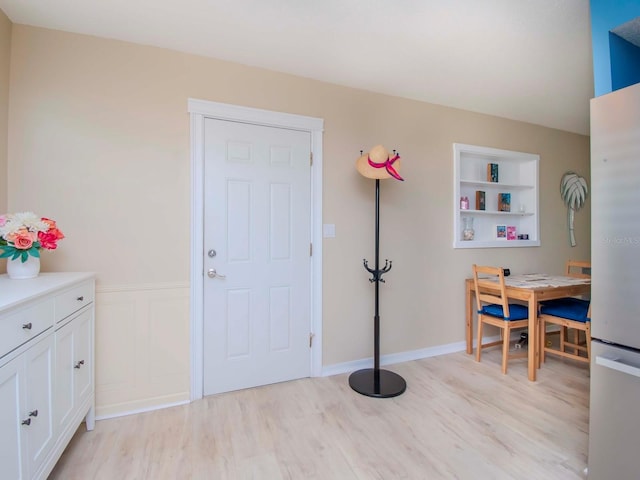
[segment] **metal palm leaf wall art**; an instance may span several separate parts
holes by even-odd
[[[568,218],[569,240],[572,247],[576,246],[576,242],[574,230],[574,222],[575,212],[579,210],[584,206],[588,193],[588,188],[586,180],[574,172],[569,171],[563,175],[561,180],[560,191],[562,198],[568,209]]]

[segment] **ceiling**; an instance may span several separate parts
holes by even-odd
[[[0,0],[0,7],[12,22],[145,44],[241,63],[351,87],[499,116],[582,134],[589,135],[589,101],[593,93],[589,0],[54,0]]]
[[[640,16],[611,30],[614,33],[636,46],[640,48]]]

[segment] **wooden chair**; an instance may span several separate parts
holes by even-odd
[[[579,278],[591,278],[591,261],[582,261],[568,260],[566,264],[566,275],[569,276]],[[579,332],[582,330],[574,330],[574,343],[577,344],[579,343]]]
[[[581,261],[569,260],[566,262],[565,275],[578,278],[591,278],[591,263],[587,261]]]
[[[550,353],[560,356],[577,360],[583,362],[589,363],[591,355],[590,349],[591,341],[591,327],[590,323],[591,313],[590,301],[574,298],[566,298],[563,304],[559,302],[548,304],[542,304],[538,318],[541,327],[541,331],[544,336],[543,341],[544,346],[540,353],[542,363],[545,359],[545,353]],[[559,348],[557,349],[547,346],[546,339],[547,334],[546,329],[546,324],[552,324],[560,326],[560,335]],[[585,332],[586,341],[584,345],[579,343],[575,340],[571,342],[567,340],[566,329],[569,328]]]
[[[591,278],[591,261],[585,261],[568,260],[565,265],[565,275],[570,277],[579,278]],[[561,342],[567,347],[580,344],[580,331],[585,331],[582,328],[573,330],[573,341],[569,342],[563,341],[568,337],[569,332],[567,327],[561,327],[560,336],[561,334]],[[546,327],[544,322],[539,322],[540,330],[539,328],[540,351],[542,352],[547,348]],[[561,305],[567,302],[571,305],[573,301],[573,297],[563,298],[542,302],[542,305]],[[574,354],[578,355],[578,350],[574,348]],[[543,362],[543,355],[540,355],[540,362]]]
[[[479,266],[473,264],[473,276],[478,318],[476,361],[481,362],[481,349],[502,344],[502,373],[507,374],[507,365],[509,358],[520,358],[528,356],[526,352],[520,352],[516,354],[509,354],[510,338],[512,328],[519,328],[528,327],[528,308],[522,305],[514,304],[509,304],[506,295],[504,272],[501,267]],[[500,328],[502,340],[483,344],[483,327],[485,323]],[[484,277],[479,277],[480,273]],[[495,291],[498,286],[498,292]]]

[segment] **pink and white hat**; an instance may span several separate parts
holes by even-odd
[[[370,150],[370,152],[363,154],[356,162],[356,168],[360,174],[367,178],[376,179],[381,179],[394,178],[401,181],[405,180],[398,174],[400,167],[400,156],[394,152],[394,154],[390,154],[382,145],[377,145]]]

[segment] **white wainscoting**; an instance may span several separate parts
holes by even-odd
[[[96,403],[96,415],[97,419],[130,414],[188,402],[190,397],[189,306],[189,284],[177,284],[126,285],[96,287],[95,355]]]

